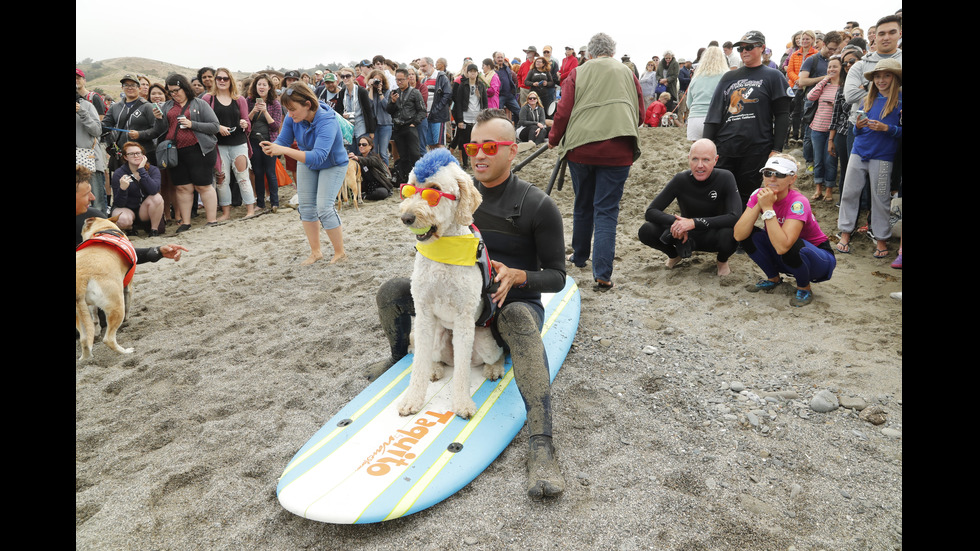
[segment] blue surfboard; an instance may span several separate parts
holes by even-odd
[[[446,369],[444,378],[429,385],[425,406],[416,415],[401,417],[396,408],[408,386],[413,360],[411,353],[392,367],[329,420],[292,458],[278,481],[277,496],[283,507],[297,515],[317,521],[348,524],[382,522],[419,512],[451,496],[475,478],[510,444],[525,422],[526,411],[515,381],[510,357],[506,359],[504,377],[494,382],[483,378],[482,369],[472,369],[470,391],[479,411],[467,421],[458,417],[451,410],[452,369]],[[542,335],[553,381],[565,358],[578,328],[581,298],[575,281],[567,276],[564,290],[542,296],[546,311]]]

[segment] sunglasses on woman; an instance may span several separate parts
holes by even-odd
[[[475,143],[467,143],[463,145],[464,150],[467,155],[472,157],[477,155],[481,148],[486,155],[493,156],[498,153],[498,146],[502,145],[505,146],[510,146],[515,142],[503,141],[498,142],[494,141],[487,141],[489,142]]]
[[[767,169],[762,171],[762,175],[766,178],[770,178],[774,177],[778,179],[784,179],[792,174],[786,174],[780,173],[776,171]]]
[[[452,200],[456,200],[456,196],[451,194],[445,193],[433,188],[417,188],[416,186],[408,184],[401,184],[400,187],[402,199],[406,199],[418,194],[432,207],[436,207],[442,197]]]

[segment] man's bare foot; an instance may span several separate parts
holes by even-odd
[[[727,262],[717,262],[717,270],[718,276],[725,276],[730,275],[731,271],[729,263]]]
[[[681,259],[679,255],[678,257],[672,258],[668,258],[665,264],[668,269],[672,269],[679,263]]]
[[[332,264],[339,263],[344,261],[348,258],[346,254],[345,253],[340,255],[336,255],[331,259],[330,264]]]
[[[562,494],[565,488],[565,483],[554,454],[554,448],[551,436],[539,435],[534,435],[529,440],[530,447],[527,464],[528,472],[528,478],[527,493],[533,499],[540,499],[544,497],[553,497]]]
[[[324,258],[322,253],[317,252],[311,253],[309,257],[300,264],[304,266],[309,265]]]
[[[217,218],[216,217],[216,222],[224,222],[230,220],[230,214],[225,214],[221,216]]]

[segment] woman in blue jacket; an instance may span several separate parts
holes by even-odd
[[[280,95],[280,102],[287,112],[279,135],[275,142],[264,141],[260,144],[265,154],[272,156],[285,155],[297,161],[296,175],[300,217],[311,249],[311,254],[301,265],[308,265],[324,258],[320,246],[320,226],[325,229],[334,250],[334,255],[330,263],[335,263],[346,259],[341,223],[335,204],[347,170],[348,158],[344,145],[342,132],[332,109],[324,103],[320,103],[309,86],[300,81],[292,84]],[[295,139],[298,149],[290,147]]]
[[[902,65],[891,57],[878,62],[872,71],[865,73],[865,78],[869,80],[869,92],[855,123],[854,140],[842,188],[838,224],[842,234],[836,250],[843,253],[849,253],[851,236],[857,222],[861,191],[867,177],[871,184],[871,229],[876,240],[876,247],[873,256],[880,259],[888,257],[887,241],[892,235],[889,221],[891,196],[891,176],[898,147],[903,135],[902,128]]]

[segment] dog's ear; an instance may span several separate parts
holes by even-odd
[[[107,219],[114,224],[116,224],[118,220],[119,216],[120,215],[117,215]]]
[[[469,226],[473,221],[473,214],[482,202],[482,196],[473,184],[470,176],[460,169],[455,172],[459,190],[458,195],[458,205],[455,214],[455,222],[460,225],[465,226]]]
[[[90,217],[85,220],[82,231],[83,233],[90,230],[92,225],[100,218],[96,217]]]

